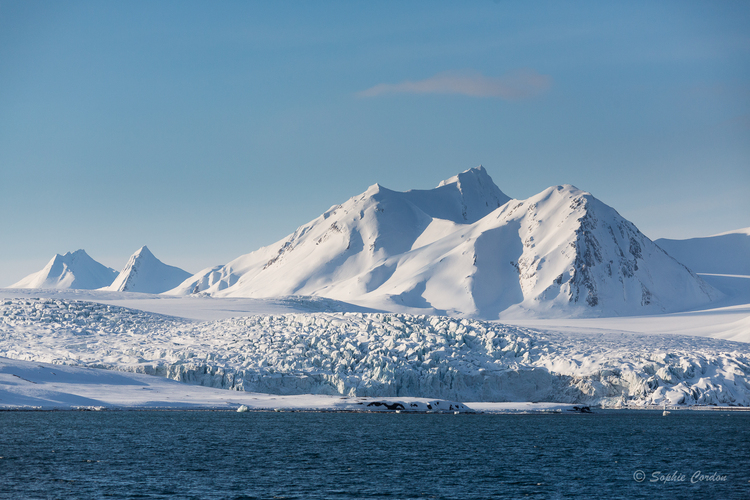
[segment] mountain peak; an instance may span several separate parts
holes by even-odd
[[[51,259],[43,269],[26,277],[10,287],[14,288],[46,288],[69,289],[96,289],[110,285],[117,276],[116,271],[101,264],[90,257],[83,249],[72,252],[68,252],[63,255],[57,254]]]
[[[381,192],[382,191],[388,189],[378,183],[377,183],[370,185],[367,190],[362,194],[364,195],[373,195]]]
[[[150,251],[146,245],[145,245],[141,247],[133,254],[133,256],[138,257],[154,257],[153,253]]]
[[[60,257],[79,257],[77,258],[84,257],[89,257],[87,253],[82,249],[78,249],[78,250],[71,252],[67,252],[62,256]]]
[[[450,178],[443,181],[432,191],[447,194],[454,199],[453,204],[460,208],[461,219],[452,219],[448,217],[439,217],[461,223],[474,223],[491,212],[508,202],[511,198],[500,190],[482,165],[466,170]],[[412,194],[414,191],[407,192]]]
[[[489,184],[494,185],[494,183],[484,167],[480,164],[479,166],[469,169],[442,181],[437,186],[437,188],[452,184],[459,184],[467,182],[472,182],[472,180],[481,184]]]
[[[303,226],[283,240],[232,261],[221,269],[210,269],[184,282],[174,294],[203,292],[232,297],[265,297],[291,295],[317,295],[385,310],[408,311],[418,310],[498,319],[501,315],[572,315],[587,316],[644,314],[676,310],[712,302],[718,293],[663,252],[611,207],[571,185],[553,186],[525,200],[510,200],[495,184],[481,165],[451,177],[432,189],[397,192],[376,185]]]
[[[165,264],[155,257],[148,248],[144,245],[135,252],[129,259],[125,267],[111,285],[106,289],[114,291],[152,293],[161,293],[175,287],[190,276],[188,272],[176,267]]]

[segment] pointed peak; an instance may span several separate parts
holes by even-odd
[[[50,260],[50,266],[58,263],[63,264],[70,264],[74,262],[82,260],[85,261],[94,261],[83,249],[81,249],[71,252],[67,252],[64,254],[57,254]]]
[[[62,257],[89,257],[87,253],[83,249],[79,249],[77,250],[72,252],[68,252],[63,255]]]
[[[161,293],[173,288],[192,275],[179,268],[165,264],[153,255],[149,249],[144,245],[133,254],[126,265],[111,285],[107,289],[113,291],[151,293]]]
[[[372,194],[376,194],[381,192],[386,188],[380,184],[376,183],[370,186],[369,186],[365,193]]]
[[[485,183],[494,185],[494,183],[484,167],[480,165],[478,166],[464,171],[454,176],[440,182],[437,187],[458,183],[459,184],[466,182],[470,179],[474,179],[481,184]]]
[[[144,245],[136,251],[133,255],[135,257],[146,257],[150,256],[153,257],[153,253],[150,251],[146,245]]]

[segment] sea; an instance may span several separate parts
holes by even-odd
[[[750,411],[674,411],[666,416],[654,411],[594,410],[593,414],[450,414],[182,411],[0,411],[0,498],[5,499],[486,499],[498,498],[549,499],[561,498],[632,499],[750,499]]]

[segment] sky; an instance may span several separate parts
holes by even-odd
[[[0,284],[4,287],[41,268],[56,254],[83,248],[97,261],[119,270],[139,247],[146,244],[160,260],[192,272],[228,261],[280,239],[330,208],[378,183],[394,190],[427,189],[462,171],[482,164],[503,192],[522,200],[552,185],[573,184],[609,204],[651,238],[693,238],[750,226],[750,1],[528,2],[506,0],[467,2],[374,2],[10,1],[0,2]]]

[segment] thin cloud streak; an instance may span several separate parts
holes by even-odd
[[[357,93],[357,97],[375,97],[383,95],[408,93],[413,94],[453,94],[486,98],[499,98],[507,100],[518,100],[533,97],[543,93],[551,87],[552,81],[550,76],[540,74],[530,69],[524,69],[513,72],[501,77],[488,77],[478,73],[466,74],[460,74],[452,72],[444,72],[423,80],[409,81],[393,84],[382,83]]]

